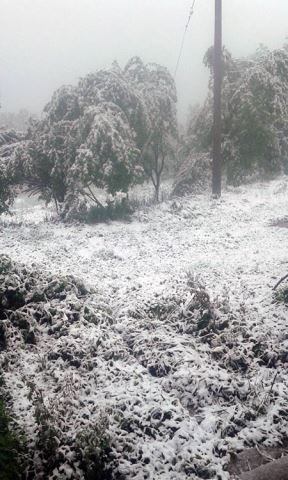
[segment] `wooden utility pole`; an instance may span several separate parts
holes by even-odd
[[[213,161],[212,184],[212,193],[214,197],[221,197],[221,191],[222,162],[221,153],[221,137],[222,133],[221,124],[221,101],[222,79],[222,0],[215,0],[215,30],[214,53],[214,62],[213,66],[214,76],[214,114],[213,137]]]

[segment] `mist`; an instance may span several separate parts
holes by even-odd
[[[0,98],[2,111],[16,111],[23,107],[36,114],[41,111],[55,89],[64,84],[75,84],[79,78],[87,73],[109,65],[116,59],[122,66],[131,56],[138,55],[146,62],[156,62],[164,65],[174,72],[182,36],[191,4],[191,0],[121,0],[2,0],[0,25],[1,65]],[[261,42],[271,48],[280,47],[283,43],[287,34],[288,3],[284,0],[271,1],[265,0],[229,0],[223,4],[223,41],[234,56],[251,54]],[[195,10],[187,35],[177,77],[180,119],[184,116],[188,106],[203,100],[207,90],[208,73],[202,63],[203,55],[213,41],[213,2],[209,0],[197,0],[195,6]]]
[[[108,66],[116,59],[122,66],[132,56],[138,55],[146,62],[155,62],[167,66],[172,73],[174,72],[183,33],[191,4],[190,0],[25,0],[1,0],[0,38],[1,52],[0,56],[1,66],[0,99],[2,111],[17,111],[22,108],[26,108],[33,113],[40,113],[55,89],[64,84],[75,84],[79,78],[92,71]],[[281,47],[285,41],[287,33],[288,4],[286,0],[225,0],[223,6],[223,42],[234,56],[243,56],[252,53],[261,42],[271,48]],[[213,41],[214,2],[210,0],[196,0],[195,11],[190,24],[177,76],[179,119],[184,119],[188,106],[202,101],[207,93],[208,73],[202,63],[205,52]]]

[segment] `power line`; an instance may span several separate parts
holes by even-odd
[[[174,74],[174,78],[176,77],[178,69],[182,55],[185,41],[186,36],[189,26],[191,19],[194,13],[194,9],[196,1],[197,0],[193,0],[193,3],[190,9],[187,23],[186,23],[183,35],[179,53],[175,69]]]

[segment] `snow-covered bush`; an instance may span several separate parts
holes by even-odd
[[[86,218],[87,222],[91,224],[96,223],[104,222],[112,220],[128,220],[134,210],[130,202],[126,198],[121,200],[114,196],[112,200],[108,201],[105,205],[101,206],[91,206],[88,211]]]
[[[160,480],[213,479],[228,480],[227,466],[231,454],[250,446],[276,446],[287,441],[287,353],[286,316],[282,306],[276,305],[277,321],[261,316],[251,306],[229,301],[228,293],[219,290],[216,298],[193,274],[171,277],[157,290],[147,295],[140,291],[129,290],[129,300],[120,291],[121,305],[110,292],[100,294],[96,283],[94,292],[88,292],[84,285],[70,276],[52,275],[16,264],[5,256],[0,256],[0,367],[10,399],[11,414],[25,434],[27,440],[29,467],[32,477],[68,480],[101,479],[124,480],[156,478]],[[108,266],[114,252],[106,249],[105,262]]]
[[[78,222],[82,223],[87,221],[87,216],[90,209],[88,205],[87,200],[81,193],[77,192],[76,196],[72,191],[67,196],[66,200],[61,209],[60,214],[61,219],[65,222]]]
[[[6,409],[4,400],[2,399],[0,394],[0,466],[1,480],[16,480],[21,478],[21,468],[20,455],[24,454],[24,449],[20,439],[12,432],[10,423],[11,419],[10,419]],[[3,387],[1,384],[1,376],[0,379],[0,385]]]
[[[280,303],[282,302],[288,305],[288,287],[287,286],[277,289],[274,295],[275,302],[279,302]]]
[[[81,428],[81,420],[75,435],[69,427],[69,419],[65,417],[68,405],[73,405],[73,392],[77,387],[73,374],[69,375],[61,388],[60,376],[66,371],[59,365],[64,361],[74,370],[79,368],[84,358],[76,348],[64,346],[69,329],[87,315],[84,304],[88,292],[82,283],[71,277],[52,277],[14,264],[8,257],[0,255],[0,365],[4,380],[0,386],[0,395],[8,395],[13,415],[27,415],[24,431],[27,441],[27,451],[22,462],[22,466],[32,472],[35,478],[42,476],[56,479],[83,478],[84,472],[90,473],[92,479],[105,479],[105,463],[109,450],[109,437],[106,430],[106,419],[100,411],[97,420],[90,421],[89,428]],[[38,367],[34,372],[20,368],[15,377],[20,359],[15,358],[15,348],[20,356],[29,354],[34,358],[39,357]],[[44,384],[39,382],[42,372],[47,382],[49,378],[47,360],[58,365],[54,371],[54,394],[50,397],[44,391]],[[59,341],[59,351],[48,350],[47,356],[40,358],[43,352],[36,346],[45,338],[48,346],[53,337]],[[18,380],[24,389],[19,397],[15,396],[14,382],[19,374]],[[0,474],[6,471],[2,466],[2,429],[0,429]],[[12,446],[13,437],[6,431],[5,441],[9,440]],[[10,470],[15,476],[7,476],[7,480],[18,478],[15,470]],[[23,394],[25,399],[24,413],[22,405]],[[3,416],[0,403],[0,422]],[[62,348],[60,344],[64,340]]]
[[[202,191],[207,187],[211,180],[211,159],[209,154],[208,154],[195,151],[189,154],[178,170],[174,183],[172,193],[173,196],[182,196],[188,194],[192,194],[198,193]]]

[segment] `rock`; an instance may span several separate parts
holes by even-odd
[[[283,457],[283,458],[271,462],[265,465],[263,465],[249,472],[243,473],[240,477],[241,480],[288,480],[288,457]]]

